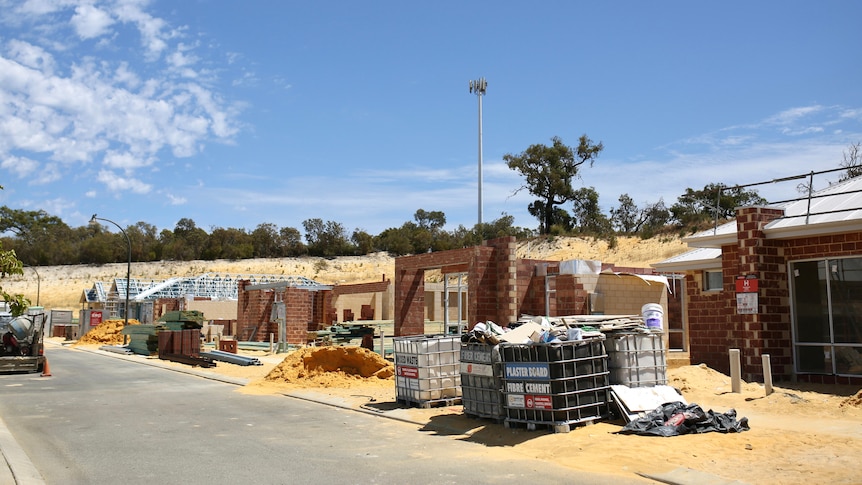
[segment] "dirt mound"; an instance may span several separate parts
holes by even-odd
[[[124,326],[124,320],[116,319],[110,319],[103,322],[89,331],[78,339],[79,340],[70,346],[74,347],[80,345],[90,345],[94,344],[105,345],[122,345],[124,342],[124,336],[121,332]],[[136,320],[132,319],[128,321],[128,325],[137,325],[141,323]]]
[[[367,380],[391,380],[394,375],[394,366],[379,355],[367,349],[356,347],[329,346],[331,347],[308,347],[291,353],[264,378],[268,382],[287,383],[312,387],[349,387],[351,383]]]
[[[849,397],[848,397],[842,401],[839,405],[839,407],[847,407],[862,408],[862,389],[854,395]]]

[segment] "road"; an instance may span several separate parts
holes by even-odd
[[[520,458],[500,447],[489,447],[420,431],[415,425],[282,396],[261,396],[238,393],[234,385],[78,350],[47,347],[52,377],[16,374],[0,376],[0,416],[48,485],[118,483],[126,485],[161,483],[205,484],[224,483],[283,484],[322,483],[414,484],[481,483],[555,483],[614,484],[625,483],[624,478],[581,474],[546,461]]]

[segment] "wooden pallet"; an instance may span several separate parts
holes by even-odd
[[[554,433],[567,433],[578,427],[589,426],[602,419],[597,417],[575,422],[556,422],[552,423],[544,422],[530,422],[516,421],[505,419],[503,423],[506,428],[513,429],[525,429],[529,431],[544,430],[550,431]]]
[[[399,405],[404,405],[410,407],[417,407],[427,409],[437,407],[445,407],[459,405],[461,404],[461,397],[457,397],[453,398],[446,398],[433,400],[417,401],[401,398],[396,399]]]

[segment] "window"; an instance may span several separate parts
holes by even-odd
[[[723,276],[722,271],[718,270],[705,270],[703,276],[703,291],[719,291],[723,289]]]
[[[792,310],[795,363],[797,372],[862,376],[862,296],[862,258],[844,258],[797,262],[791,263]]]

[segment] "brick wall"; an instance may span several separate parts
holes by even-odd
[[[748,207],[737,210],[738,244],[722,246],[723,287],[719,292],[702,292],[703,271],[689,272],[684,279],[688,298],[689,338],[691,364],[704,363],[721,372],[729,373],[729,349],[740,349],[743,379],[751,381],[763,381],[762,355],[770,354],[773,376],[778,380],[794,379],[790,309],[790,294],[786,263],[798,260],[831,257],[857,256],[862,254],[862,236],[859,232],[779,240],[765,238],[762,229],[767,222],[784,214],[781,210],[761,207]],[[736,305],[735,278],[753,274],[759,282],[757,314],[737,314]],[[862,378],[843,378],[819,375],[797,375],[798,380],[829,383],[862,384]]]
[[[368,293],[385,292],[391,283],[388,279],[384,281],[365,283],[342,285],[335,286],[332,290],[333,296],[336,297],[343,295],[353,294]]]
[[[154,301],[153,308],[153,319],[156,323],[162,316],[171,311],[176,311],[180,310],[180,305],[181,299],[177,298],[159,298]]]
[[[283,300],[285,303],[285,314],[286,342],[293,344],[305,344],[308,340],[308,333],[311,329],[313,310],[313,302],[314,292],[303,289],[289,287],[284,289]],[[275,326],[275,335],[278,335],[277,324],[273,322],[272,326]]]
[[[467,322],[471,326],[477,322],[491,320],[503,326],[517,319],[515,247],[514,238],[508,237],[487,241],[481,246],[396,258],[395,295],[395,336],[422,334],[424,330],[425,301],[424,272],[428,269],[440,269],[445,273],[467,271]]]
[[[516,255],[515,238],[508,237],[486,241],[480,246],[463,249],[396,258],[395,303],[395,331],[397,336],[416,334],[423,331],[425,307],[424,269],[441,269],[445,273],[449,269],[468,272],[467,322],[471,326],[477,322],[490,320],[504,326],[516,321],[521,314],[559,316],[589,314],[589,292],[581,278],[594,287],[600,276],[559,275],[560,267],[559,261],[519,260]],[[636,311],[625,310],[627,314],[639,314],[641,305],[648,302],[658,302],[666,304],[665,300],[659,301],[651,294],[664,292],[664,286],[647,284],[633,276],[613,277],[617,279],[630,278],[637,282],[637,291],[649,292],[649,299],[638,294],[621,297],[620,301],[628,303],[634,300],[637,304]],[[548,281],[550,287],[549,312],[545,308],[545,276],[536,276],[536,266],[545,266],[550,277]],[[630,268],[631,272],[651,275],[652,269]]]
[[[247,280],[239,280],[238,285],[237,337],[238,340],[249,340],[264,341],[268,339],[267,324],[270,320],[274,295],[273,290],[257,290],[249,291],[245,289],[251,282]]]

